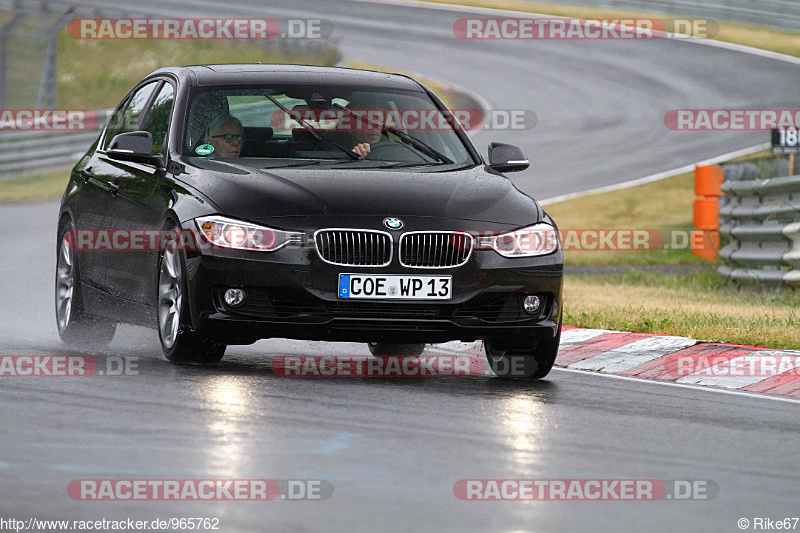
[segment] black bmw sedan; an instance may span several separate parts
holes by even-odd
[[[119,105],[100,136],[74,168],[61,205],[57,239],[56,312],[59,333],[65,342],[110,343],[120,322],[157,328],[164,355],[172,362],[216,363],[228,345],[247,344],[270,337],[368,343],[374,355],[416,355],[429,343],[483,340],[490,367],[498,374],[538,379],[549,372],[556,356],[561,331],[563,258],[556,226],[534,199],[519,191],[503,173],[527,169],[525,154],[512,145],[491,143],[486,162],[470,142],[456,112],[450,110],[425,86],[406,76],[340,68],[258,64],[173,67],[156,70],[135,86]]]

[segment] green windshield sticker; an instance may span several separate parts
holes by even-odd
[[[205,156],[209,155],[214,152],[214,148],[212,145],[208,144],[204,144],[199,146],[195,150],[197,154],[201,156]]]

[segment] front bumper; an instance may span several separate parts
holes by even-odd
[[[558,329],[562,304],[563,256],[560,251],[545,257],[507,259],[492,251],[474,251],[466,264],[457,268],[425,269],[406,268],[400,265],[395,252],[391,265],[377,268],[332,265],[321,260],[313,247],[287,247],[275,252],[248,252],[217,249],[187,254],[188,288],[193,329],[202,329],[219,342],[227,344],[247,344],[269,337],[316,340],[363,342],[436,343],[454,340],[470,341],[500,337],[522,342],[539,338],[554,338]],[[339,273],[392,274],[418,275],[431,274],[452,276],[452,299],[447,301],[342,300],[337,295]],[[222,297],[224,289],[243,288],[247,295],[243,306],[227,308]],[[522,310],[522,299],[531,293],[543,300],[538,313],[531,315]]]

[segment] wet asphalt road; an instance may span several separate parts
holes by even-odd
[[[67,349],[58,341],[51,307],[57,203],[0,206],[0,354],[19,355],[87,353],[96,357],[102,369],[122,356],[137,364],[133,375],[80,378],[2,378],[0,385],[0,517],[61,519],[217,517],[223,531],[737,531],[738,518],[798,516],[798,420],[796,404],[554,370],[546,381],[530,384],[510,383],[485,375],[466,379],[288,379],[271,374],[269,360],[278,354],[367,354],[365,346],[268,340],[249,347],[231,347],[223,363],[214,368],[171,366],[161,356],[155,331],[123,326],[109,349],[93,353]],[[210,3],[177,1],[169,4],[143,0],[126,8],[170,15],[318,16],[332,20],[345,58],[371,61],[456,82],[483,95],[495,108],[534,108],[540,123],[530,132],[480,132],[474,139],[480,147],[494,139],[522,145],[534,162],[532,169],[513,178],[520,187],[542,198],[628,180],[762,142],[764,134],[692,134],[666,131],[661,118],[666,109],[710,107],[792,107],[798,76],[797,67],[723,50],[675,42],[623,43],[467,43],[452,38],[454,13],[347,2],[255,2],[212,8]],[[605,502],[472,502],[455,499],[453,484],[467,478],[584,478],[710,479],[720,486],[720,495],[711,501]],[[83,502],[70,500],[65,489],[72,479],[129,479],[226,478],[323,479],[333,484],[333,496],[325,501],[226,502]]]
[[[0,334],[4,355],[92,354],[106,375],[124,360],[130,371],[122,376],[1,378],[0,512],[8,517],[71,520],[132,518],[146,520],[196,516],[219,518],[223,531],[734,531],[739,517],[796,515],[799,482],[796,442],[800,428],[796,404],[632,381],[555,369],[545,381],[529,384],[503,381],[488,374],[469,378],[373,379],[367,378],[303,379],[274,376],[269,367],[272,356],[288,354],[367,355],[365,345],[266,340],[249,347],[230,347],[223,363],[214,368],[172,366],[162,358],[154,330],[121,326],[111,347],[96,353],[66,349],[57,338],[52,309],[51,283],[54,260],[52,245],[57,203],[0,207],[5,222],[0,229],[0,293],[6,296],[0,311]],[[65,489],[75,479],[243,479],[323,479],[333,484],[333,496],[323,501],[223,502],[87,502],[70,500]],[[452,490],[459,479],[708,479],[719,485],[719,497],[704,501],[609,502],[495,502],[459,501]]]

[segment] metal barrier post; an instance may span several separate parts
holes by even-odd
[[[47,34],[47,44],[45,64],[37,99],[37,107],[48,109],[55,109],[57,97],[56,78],[56,68],[57,54],[56,50],[58,34],[65,25],[69,22],[75,7],[71,7],[63,14],[55,24],[48,29]]]
[[[8,80],[7,76],[8,68],[8,56],[7,47],[9,34],[27,15],[23,12],[16,12],[13,16],[7,23],[0,28],[0,108],[5,109],[8,107]]]
[[[719,214],[720,198],[722,194],[720,187],[724,180],[723,168],[719,165],[705,165],[695,167],[695,193],[697,197],[694,202],[693,209],[693,221],[695,226],[700,232],[693,234],[691,243],[692,253],[697,256],[704,259],[716,259],[719,246]]]

